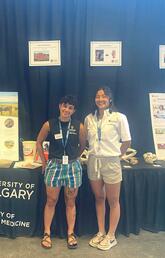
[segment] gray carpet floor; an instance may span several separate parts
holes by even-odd
[[[139,235],[132,234],[128,237],[122,236],[124,235],[119,235],[117,239],[118,245],[107,251],[101,251],[96,249],[89,246],[88,243],[90,236],[85,236],[78,238],[79,247],[75,250],[68,250],[65,239],[54,238],[52,239],[53,245],[51,249],[47,250],[43,249],[40,245],[40,238],[36,237],[19,237],[15,239],[10,239],[3,237],[0,238],[0,258],[56,258],[105,258],[165,258],[165,232],[153,233],[145,231],[141,231]]]

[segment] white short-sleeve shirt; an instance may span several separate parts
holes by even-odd
[[[95,112],[95,115],[91,114],[89,114],[85,119],[85,126],[87,129],[87,137],[89,144],[89,153],[98,157],[103,157],[120,156],[121,152],[120,150],[121,142],[127,141],[131,140],[131,137],[128,123],[127,118],[124,114],[118,112],[114,112],[110,113],[108,109],[104,111],[104,115],[102,119],[98,121],[96,114]],[[98,127],[99,129],[101,133],[99,135],[98,131]]]

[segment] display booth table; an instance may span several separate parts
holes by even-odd
[[[0,168],[0,234],[10,237],[25,236],[41,236],[43,232],[43,211],[45,203],[45,189],[43,181],[43,176],[41,172],[41,168],[31,170],[29,169],[16,169],[12,168],[8,169]],[[123,179],[121,189],[120,201],[121,207],[121,216],[117,231],[127,236],[131,233],[138,234],[141,228],[155,232],[165,230],[165,165],[163,162],[160,167],[155,167],[140,162],[139,164],[131,168],[123,168]],[[97,225],[94,198],[88,180],[85,165],[83,168],[83,183],[79,190],[78,196],[76,201],[77,209],[77,214],[75,230],[77,235],[93,234],[97,232]],[[52,234],[55,234],[60,237],[65,237],[66,233],[66,221],[63,189],[60,194],[59,201],[57,205],[55,218],[52,224]],[[108,215],[106,218],[106,227],[108,227]]]
[[[38,223],[38,219],[40,220],[38,211],[40,203],[39,199],[42,183],[41,168],[33,170],[27,169],[1,168],[0,171],[0,234],[12,237],[20,236],[25,235],[30,235],[28,236],[34,235],[37,231]]]

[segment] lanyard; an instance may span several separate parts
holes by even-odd
[[[97,132],[99,143],[101,140],[101,130],[102,122],[102,118],[100,122],[99,123],[97,119]]]
[[[62,136],[62,143],[64,150],[64,156],[65,154],[65,150],[68,140],[69,136],[69,132],[71,124],[71,119],[69,122],[66,134],[65,141],[64,140],[62,128],[60,119],[59,122],[60,133]]]

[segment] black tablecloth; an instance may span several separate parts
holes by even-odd
[[[141,163],[131,168],[123,168],[123,179],[121,187],[120,203],[121,205],[121,216],[117,230],[117,232],[128,236],[131,233],[138,234],[141,228],[155,232],[165,230],[165,164],[161,162],[161,167],[156,167],[139,162]],[[40,168],[32,170],[26,169],[0,169],[0,217],[1,221],[0,226],[0,234],[6,235],[12,237],[24,235],[41,235],[43,231],[43,211],[45,203],[45,189],[43,181],[43,176]],[[97,232],[97,224],[94,199],[88,180],[85,165],[83,171],[83,183],[79,190],[79,193],[76,201],[77,209],[77,213],[75,230],[78,235],[92,234]],[[52,224],[52,233],[62,237],[66,236],[66,232],[67,228],[66,224],[65,207],[63,193],[63,189],[62,189],[56,209],[56,214]],[[108,229],[108,215],[109,211],[107,206],[106,227]],[[22,185],[10,185],[9,182],[22,183]],[[22,222],[21,226],[17,225]]]
[[[40,204],[39,197],[44,189],[41,189],[42,182],[41,169],[30,170],[26,169],[2,168],[0,170],[0,234],[12,237],[24,235],[29,235],[31,236],[38,232],[38,228],[39,226],[38,221],[41,221],[42,214],[38,213],[40,209]]]
[[[129,235],[129,233],[133,233],[138,234],[141,228],[151,231],[156,232],[163,230],[165,230],[165,167],[165,163],[160,161],[161,167],[157,167],[158,164],[154,165],[156,166],[144,164],[144,162],[140,162],[140,164],[130,169],[123,169],[123,181],[121,191],[121,217],[118,230],[126,235]]]

